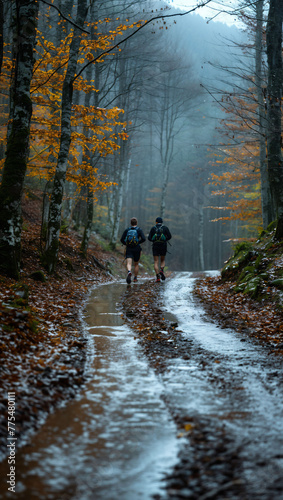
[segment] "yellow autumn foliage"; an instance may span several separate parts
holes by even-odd
[[[28,165],[27,176],[50,180],[54,175],[59,149],[62,89],[68,61],[70,44],[72,40],[72,31],[62,39],[58,46],[50,41],[45,39],[43,33],[37,30],[36,60],[31,87],[31,96],[33,104],[33,112],[30,136],[30,156]],[[126,140],[128,136],[124,131],[126,124],[122,119],[124,111],[116,107],[109,109],[98,108],[94,106],[73,105],[71,121],[72,131],[67,180],[74,183],[79,188],[84,185],[88,185],[94,191],[104,188],[112,184],[110,180],[102,175],[98,175],[98,169],[94,168],[90,160],[86,162],[82,160],[86,156],[104,157],[115,152],[119,149],[119,140]],[[78,65],[84,65],[94,60],[97,54],[112,48],[114,39],[128,29],[139,25],[138,23],[130,24],[118,24],[117,28],[109,30],[106,34],[101,32],[100,28],[105,26],[112,20],[108,19],[94,23],[88,23],[95,33],[95,39],[89,40],[87,33],[82,34],[78,61]],[[0,142],[5,148],[8,120],[9,87],[11,79],[12,62],[6,45],[0,84],[0,90],[3,95],[0,128]],[[95,82],[86,80],[81,74],[74,80],[74,91],[86,93],[95,93],[99,91],[95,86]],[[60,24],[64,32],[64,21],[60,21]],[[99,64],[103,59],[98,59],[94,64]]]

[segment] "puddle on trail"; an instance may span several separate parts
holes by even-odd
[[[167,283],[164,292],[164,302],[168,311],[173,311],[178,319],[179,327],[188,343],[189,360],[176,359],[171,361],[163,380],[166,399],[174,410],[197,419],[203,417],[216,425],[223,425],[233,442],[235,449],[239,448],[244,471],[241,479],[245,481],[250,498],[260,498],[260,500],[283,500],[283,436],[282,432],[283,412],[283,389],[279,382],[278,376],[282,371],[282,361],[274,356],[269,356],[266,349],[233,330],[223,329],[208,321],[202,308],[193,301],[192,291],[194,282],[193,273],[180,273]]]
[[[193,273],[181,273],[161,284],[167,310],[174,313],[188,345],[188,359],[175,358],[168,361],[168,371],[158,378],[151,370],[133,333],[123,322],[115,306],[126,286],[122,283],[102,285],[94,290],[86,312],[85,319],[93,354],[90,364],[91,379],[79,397],[51,415],[41,429],[31,440],[31,444],[17,451],[17,500],[150,500],[153,494],[162,494],[163,477],[171,471],[177,460],[177,454],[182,442],[176,440],[176,429],[168,412],[184,414],[190,419],[206,423],[213,438],[213,430],[220,426],[225,428],[233,447],[239,451],[239,458],[243,466],[242,479],[248,492],[247,498],[257,498],[261,500],[281,500],[283,488],[283,446],[282,423],[283,419],[282,390],[276,374],[282,372],[282,363],[271,358],[263,348],[234,331],[220,328],[203,318],[203,310],[193,302],[192,293],[194,278]],[[210,491],[219,486],[217,472],[208,479]],[[0,498],[14,498],[7,495]]]
[[[132,331],[125,325],[116,309],[116,304],[126,285],[113,283],[100,286],[94,290],[87,307],[85,321],[93,343],[94,353],[91,367],[92,379],[79,397],[51,415],[41,429],[31,440],[30,444],[17,451],[17,499],[38,500],[42,499],[113,500],[149,500],[154,493],[162,494],[162,480],[166,472],[172,468],[176,461],[178,446],[176,436],[176,429],[161,398],[163,387],[154,373],[149,367],[135,339]]]

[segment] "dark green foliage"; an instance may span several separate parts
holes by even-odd
[[[272,222],[268,225],[267,230],[266,232],[269,233],[273,231],[275,228],[276,230],[277,224],[277,220]]]
[[[274,228],[277,224],[273,222],[270,226],[270,232],[262,232],[260,239],[255,243],[245,242],[236,246],[234,254],[228,261],[222,271],[222,277],[224,281],[234,281],[237,283],[232,288],[235,293],[241,292],[257,300],[261,300],[269,297],[270,289],[275,290],[279,299],[275,299],[280,307],[281,300],[278,294],[283,288],[283,271],[282,266],[283,242],[274,241]]]
[[[69,226],[68,222],[63,219],[61,222],[60,233],[63,234],[67,234],[68,232]]]
[[[64,261],[68,270],[72,272],[74,271],[74,268],[72,263],[70,259],[68,258],[67,257]]]
[[[39,270],[31,273],[30,276],[33,280],[41,282],[46,282],[46,277],[44,273],[40,270]]]
[[[252,248],[253,247],[251,242],[245,241],[240,243],[239,243],[235,246],[234,251],[234,257],[235,257],[241,252],[243,252],[251,250]]]
[[[221,275],[224,280],[229,279],[232,277],[239,276],[244,266],[248,264],[250,261],[255,259],[255,255],[252,249],[252,244],[249,242],[243,242],[235,246],[234,254],[227,262],[221,272]]]

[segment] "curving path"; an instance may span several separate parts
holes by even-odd
[[[161,285],[167,310],[175,314],[188,346],[188,359],[175,358],[168,361],[167,369],[163,375],[155,375],[133,333],[123,322],[116,305],[125,288],[125,283],[105,284],[93,290],[84,314],[84,322],[89,341],[89,379],[83,391],[73,400],[50,416],[37,434],[31,438],[30,444],[17,451],[16,468],[17,494],[11,496],[1,487],[0,499],[14,498],[26,500],[122,500],[177,499],[186,498],[206,500],[210,498],[277,500],[283,499],[283,415],[282,362],[267,355],[266,350],[233,331],[219,328],[204,317],[202,309],[194,304],[192,297],[193,277],[192,273],[182,273]],[[186,423],[184,436],[178,439],[175,422],[181,416]],[[232,455],[236,463],[231,465],[231,482],[224,474]],[[7,464],[3,462],[0,466],[1,477],[5,478]],[[235,493],[235,484],[240,484],[245,496]],[[183,469],[182,480],[177,480],[176,470]],[[202,437],[197,442],[194,431],[197,427]],[[210,463],[210,469],[202,471],[202,463]],[[220,439],[225,441],[224,449],[220,449]],[[196,463],[198,467],[198,480],[195,473]],[[199,485],[201,473],[203,484]]]

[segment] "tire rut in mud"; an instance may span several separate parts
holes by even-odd
[[[172,500],[186,499],[205,500],[214,498],[221,499],[248,499],[242,479],[242,465],[239,455],[240,450],[235,444],[234,440],[227,433],[219,418],[207,417],[197,414],[188,414],[176,407],[167,395],[164,399],[175,422],[181,445],[177,463],[172,472],[164,480],[164,487],[166,498]],[[209,354],[201,349],[196,350],[193,342],[184,338],[176,321],[166,318],[166,314],[162,310],[162,288],[151,281],[137,286],[129,286],[121,299],[120,305],[124,316],[136,334],[138,342],[142,347],[149,361],[150,366],[159,374],[163,375],[167,372],[171,359],[178,358],[189,361],[194,355],[206,370],[209,363],[213,363],[213,359],[209,359]],[[163,498],[156,494],[155,500]],[[219,381],[215,380],[216,386]]]

